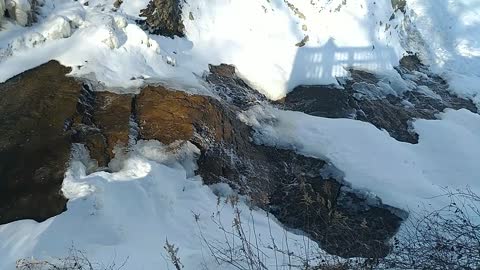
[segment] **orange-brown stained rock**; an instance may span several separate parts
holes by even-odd
[[[14,220],[29,218],[40,221],[62,212],[65,208],[66,200],[59,191],[61,187],[70,154],[70,134],[64,131],[68,120],[75,114],[77,101],[82,85],[71,77],[65,76],[71,71],[53,60],[45,64],[16,76],[0,84],[0,225]]]
[[[129,136],[129,122],[131,113],[132,97],[131,95],[122,95],[109,92],[97,92],[95,95],[95,102],[93,116],[93,120],[97,128],[99,128],[104,140],[104,149],[98,148],[92,148],[91,152],[97,152],[97,160],[100,166],[107,166],[109,161],[114,157],[114,149],[116,146],[125,148],[128,144]]]
[[[155,139],[167,144],[171,143],[177,140],[190,140],[199,134],[217,141],[231,141],[233,134],[232,125],[230,121],[217,100],[209,97],[197,95],[190,95],[184,92],[171,90],[161,86],[148,86],[142,90],[140,94],[136,97],[136,110],[140,128],[140,138]]]

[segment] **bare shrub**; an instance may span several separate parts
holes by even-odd
[[[175,245],[168,242],[168,239],[166,239],[165,243],[164,248],[167,254],[170,261],[174,266],[176,270],[180,270],[184,267],[182,263],[181,262],[180,258],[178,255],[179,248],[175,246]]]
[[[324,270],[365,269],[373,269],[371,265],[371,261],[367,259],[345,259],[335,256],[331,256],[320,250],[317,244],[312,242],[307,236],[303,236],[303,243],[296,243],[296,252],[291,249],[292,243],[289,243],[286,230],[284,228],[284,237],[279,238],[274,236],[272,232],[270,215],[267,212],[267,217],[269,232],[269,239],[266,243],[259,237],[253,216],[252,209],[250,209],[250,218],[246,221],[242,219],[241,211],[238,206],[239,199],[237,195],[227,197],[223,202],[219,197],[217,204],[217,212],[210,216],[211,221],[217,226],[219,232],[222,236],[222,240],[207,238],[200,226],[200,215],[193,213],[199,231],[199,235],[204,246],[209,253],[215,260],[219,266],[226,264],[240,270],[266,270],[264,269],[287,270],[297,269],[306,270]],[[233,208],[234,212],[231,224],[226,224],[222,223],[221,212],[221,207],[228,204]],[[274,265],[268,265],[268,261],[274,262]],[[266,254],[266,250],[271,250],[270,254]]]
[[[79,250],[72,246],[69,250],[69,254],[65,257],[61,258],[55,258],[48,260],[25,259],[21,259],[16,262],[16,269],[19,270],[121,270],[126,264],[128,260],[128,256],[121,264],[116,264],[116,255],[113,259],[112,262],[106,265],[99,263],[93,262],[89,259],[84,251]]]
[[[480,269],[480,196],[468,188],[464,190],[445,190],[445,194],[440,197],[447,197],[449,202],[446,206],[432,211],[431,207],[423,206],[420,211],[412,215],[404,226],[403,230],[394,240],[393,252],[383,262],[385,268],[389,267],[399,269],[463,269],[467,270]]]

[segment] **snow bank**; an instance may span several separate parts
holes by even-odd
[[[241,75],[255,87],[272,99],[280,98],[298,84],[337,84],[335,77],[347,75],[345,67],[354,67],[379,72],[391,70],[403,53],[395,28],[396,20],[389,21],[393,11],[389,1],[372,1],[368,0],[352,1],[318,1],[303,0],[295,1],[273,0],[269,1],[243,0],[234,0],[226,2],[202,0],[189,0],[184,8],[184,19],[187,37],[194,43],[191,53],[194,57],[216,64],[223,62],[235,65]],[[307,36],[308,40],[302,48],[295,46]]]
[[[443,73],[450,83],[452,90],[459,95],[473,99],[480,105],[480,7],[479,1],[473,0],[447,0],[443,1],[431,0],[412,0],[407,3],[410,8],[411,14],[410,18],[414,26],[414,30],[418,32],[420,39],[415,40],[409,49],[422,52],[421,56],[429,63],[436,72]],[[411,30],[405,38],[412,38],[416,36]]]
[[[303,155],[327,159],[345,173],[345,180],[351,183],[354,188],[367,190],[380,197],[385,203],[405,209],[412,208],[423,202],[432,202],[427,199],[440,194],[440,187],[463,188],[470,186],[474,192],[480,193],[480,168],[480,116],[467,110],[448,110],[438,116],[439,120],[418,120],[413,123],[414,129],[419,135],[419,144],[413,144],[398,142],[383,131],[368,123],[347,119],[332,119],[310,116],[303,113],[262,108],[258,106],[241,115],[241,119],[256,128],[255,140],[259,143],[295,150]]]
[[[16,25],[8,24],[5,31],[0,31],[0,81],[4,81],[17,74],[53,59],[73,68],[72,75],[84,77],[99,81],[103,86],[118,92],[134,92],[146,82],[162,82],[187,91],[196,92],[206,91],[192,71],[181,66],[175,66],[169,55],[164,52],[156,40],[151,38],[135,24],[134,20],[129,14],[111,11],[113,4],[108,1],[91,1],[87,7],[79,1],[67,1],[47,0],[42,10],[43,18],[32,27],[19,29]],[[42,36],[41,41],[30,46],[27,42],[34,36]],[[132,12],[133,7],[129,7],[126,12]]]
[[[125,1],[118,10],[114,9],[112,0],[91,0],[87,6],[82,4],[87,1],[68,2],[57,0],[46,0],[38,22],[31,28],[19,30],[10,24],[5,31],[0,31],[0,51],[4,50],[3,59],[0,63],[0,82],[5,80],[25,70],[52,59],[74,68],[73,75],[95,78],[107,87],[120,92],[130,91],[146,82],[159,81],[168,83],[192,92],[207,92],[197,77],[208,69],[208,64],[230,63],[236,66],[241,76],[272,99],[280,98],[298,84],[336,84],[335,77],[347,75],[345,67],[353,67],[375,71],[380,73],[390,71],[403,53],[395,27],[401,19],[389,20],[393,12],[390,2],[369,0],[349,1],[343,5],[341,0],[316,1],[304,0],[292,2],[277,0],[266,1],[244,0],[221,1],[191,0],[184,4],[183,14],[187,37],[171,39],[147,34],[134,24],[140,10],[148,1]],[[25,39],[38,32],[44,36],[44,42],[33,47],[23,46],[11,48],[16,39]],[[304,47],[295,46],[304,39]]]
[[[113,173],[100,172],[89,175],[85,175],[85,163],[84,148],[77,146],[73,162],[64,182],[63,191],[70,200],[68,204],[68,211],[41,223],[26,220],[0,226],[0,269],[14,269],[15,261],[20,258],[46,259],[59,256],[65,256],[72,245],[87,252],[87,256],[93,261],[108,264],[114,259],[119,265],[128,257],[127,263],[123,269],[173,269],[166,260],[163,247],[167,238],[169,242],[179,248],[179,256],[186,269],[202,269],[203,263],[210,269],[232,269],[228,265],[218,266],[201,241],[200,231],[207,240],[224,242],[223,234],[212,220],[212,216],[230,230],[234,216],[234,210],[230,204],[225,203],[225,197],[218,199],[209,187],[204,185],[199,177],[187,177],[192,171],[193,157],[199,153],[195,146],[186,144],[180,151],[170,153],[158,142],[148,141],[139,143],[129,157],[123,161],[123,168],[119,172]],[[315,244],[301,236],[287,232],[273,220],[267,218],[266,213],[255,210],[250,212],[249,207],[241,200],[237,207],[241,210],[241,217],[245,224],[246,235],[253,237],[256,233],[262,250],[269,258],[265,263],[274,270],[275,257],[271,249],[270,230],[279,248],[285,248],[287,238],[292,252],[303,254],[300,247],[307,243],[314,253]],[[233,194],[228,187],[220,185],[215,188],[220,195]],[[289,262],[287,257],[277,254],[279,264]],[[194,214],[199,215],[198,227],[195,222]],[[255,233],[252,229],[255,222]]]

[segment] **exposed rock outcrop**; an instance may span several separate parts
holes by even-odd
[[[389,250],[388,241],[398,229],[406,213],[382,204],[378,198],[368,198],[350,189],[333,166],[321,160],[298,155],[294,152],[254,144],[251,139],[251,128],[237,118],[237,114],[252,105],[266,101],[265,97],[251,88],[236,75],[233,67],[225,65],[211,67],[211,73],[205,77],[220,98],[195,95],[158,86],[147,86],[136,96],[93,91],[88,83],[80,83],[64,75],[69,71],[54,61],[15,77],[0,86],[5,98],[0,102],[0,126],[9,133],[0,136],[0,175],[2,180],[0,184],[0,223],[26,218],[33,218],[39,221],[64,211],[66,201],[60,193],[61,185],[70,153],[70,147],[72,142],[83,143],[89,149],[91,157],[96,160],[100,169],[107,169],[117,146],[128,146],[130,122],[135,121],[138,126],[138,139],[156,139],[168,145],[177,141],[190,141],[200,149],[197,172],[206,184],[227,183],[241,193],[250,196],[254,205],[271,212],[288,227],[305,231],[328,252],[347,257],[357,256],[374,257],[385,256]]]
[[[66,130],[67,119],[71,119],[76,113],[76,104],[80,94],[81,84],[72,78],[64,75],[71,71],[67,68],[62,66],[57,62],[52,61],[37,68],[25,72],[0,85],[0,151],[0,224],[20,219],[32,219],[40,221],[60,213],[65,209],[66,200],[60,192],[65,170],[68,165],[70,154],[70,134]]]
[[[91,158],[97,162],[98,169],[104,169],[108,168],[109,162],[114,158],[116,150],[121,151],[127,147],[129,139],[129,124],[132,111],[132,95],[120,95],[108,92],[94,92],[88,85],[84,84],[80,101],[77,106],[77,113],[71,124],[72,135],[73,142],[85,144],[90,153]]]
[[[183,37],[185,29],[182,18],[182,0],[151,0],[147,7],[141,11],[140,17],[146,17],[145,21],[139,21],[139,24],[144,26],[144,28],[153,34],[157,34],[173,38],[175,36]]]
[[[285,109],[301,111],[311,115],[332,118],[350,118],[372,123],[378,128],[387,130],[392,137],[400,141],[418,143],[418,136],[411,128],[411,121],[418,118],[425,119],[435,119],[435,115],[447,108],[459,109],[464,108],[477,113],[476,105],[472,101],[451,94],[447,82],[440,77],[431,73],[414,55],[403,57],[397,70],[403,81],[410,82],[412,89],[408,91],[397,91],[399,86],[387,81],[382,81],[373,74],[363,71],[351,70],[351,77],[341,84],[343,89],[331,86],[298,86],[280,102]],[[367,96],[377,91],[382,91],[386,87],[391,88],[401,95],[389,94],[371,97]]]
[[[251,129],[242,122],[236,116],[243,103],[236,103],[232,95],[255,96],[254,91],[242,82],[232,87],[226,86],[240,79],[232,74],[232,69],[224,65],[220,67],[212,67],[209,81],[220,84],[227,93],[218,94],[225,99],[220,100],[210,97],[191,95],[183,92],[170,90],[160,86],[145,88],[136,98],[137,117],[140,128],[140,139],[155,139],[168,144],[178,140],[189,140],[202,151],[198,161],[198,172],[207,184],[222,182],[227,183],[242,193],[250,196],[254,204],[274,213],[279,220],[291,228],[304,230],[326,250],[332,253],[347,257],[357,256],[376,257],[385,256],[389,250],[388,240],[394,235],[406,215],[403,211],[385,206],[377,197],[375,205],[370,203],[372,198],[365,198],[350,189],[340,176],[333,177],[330,172],[336,170],[333,166],[321,160],[305,157],[289,151],[254,144],[250,137]]]
[[[115,147],[126,147],[129,139],[129,121],[131,113],[132,96],[115,94],[107,92],[94,92],[88,85],[77,81],[71,77],[65,76],[71,71],[54,60],[14,77],[0,85],[1,98],[0,103],[0,154],[0,224],[22,219],[31,219],[41,221],[65,211],[67,201],[61,193],[61,187],[70,158],[71,144],[76,142],[85,144],[101,169],[107,168],[109,162],[114,156]]]

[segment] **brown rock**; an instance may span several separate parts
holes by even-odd
[[[60,213],[65,210],[66,202],[60,191],[65,171],[70,155],[70,134],[65,129],[68,121],[76,112],[76,106],[81,87],[80,83],[65,75],[69,73],[71,69],[61,66],[57,61],[51,61],[39,67],[25,72],[10,79],[4,83],[0,84],[0,90],[2,97],[0,101],[0,163],[0,224],[20,219],[32,219],[40,221]]]
[[[185,29],[182,19],[182,9],[181,0],[151,0],[146,8],[142,10],[140,16],[146,17],[146,21],[139,21],[139,23],[143,24],[144,28],[153,34],[158,34],[169,37],[173,38],[175,36],[183,37]]]
[[[141,139],[155,139],[167,144],[180,140],[189,141],[198,146],[201,152],[198,162],[198,173],[206,184],[223,182],[228,184],[243,194],[249,195],[255,205],[272,212],[282,222],[289,227],[303,230],[321,244],[322,248],[331,253],[347,257],[357,256],[376,257],[385,256],[389,250],[387,241],[396,233],[403,219],[394,213],[379,201],[376,206],[369,205],[367,198],[363,198],[344,186],[343,180],[330,177],[327,173],[333,166],[321,160],[302,156],[291,151],[253,144],[249,135],[253,131],[236,117],[239,109],[233,99],[219,100],[209,97],[188,94],[184,92],[170,90],[162,86],[155,87],[151,86],[146,88],[136,97],[135,104]],[[216,76],[234,78],[224,65],[220,70],[212,69]],[[210,82],[219,82],[225,85],[225,78],[214,77]],[[228,80],[227,87],[240,79]],[[356,207],[352,207],[351,200],[355,200]],[[243,90],[242,82],[236,86]],[[405,213],[397,209],[398,213]]]
[[[109,92],[97,92],[96,94],[93,117],[93,121],[105,139],[105,153],[108,161],[101,165],[106,166],[110,160],[114,158],[114,151],[115,147],[126,148],[129,140],[129,123],[132,110],[132,95],[122,95]]]

